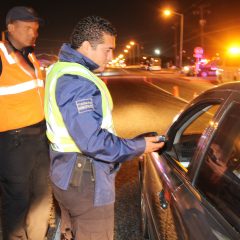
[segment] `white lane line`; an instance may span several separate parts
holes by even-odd
[[[129,71],[125,70],[126,69],[121,69],[124,73],[129,74]]]
[[[170,92],[152,83],[148,81],[147,82],[147,77],[143,77],[144,82],[145,82],[150,85],[158,89],[159,90],[160,90],[166,93],[167,94],[174,96],[176,98],[177,98],[182,101],[186,103],[189,103],[189,101],[187,101],[187,100],[180,97],[177,97],[175,96]]]

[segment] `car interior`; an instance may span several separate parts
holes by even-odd
[[[183,123],[181,122],[173,140],[172,147],[166,153],[171,156],[182,168],[186,172],[193,157],[197,146],[201,136],[211,121],[213,117],[219,106],[219,104],[215,105],[205,105],[200,108],[195,112]]]

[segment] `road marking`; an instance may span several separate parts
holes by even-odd
[[[170,92],[156,85],[151,82],[150,83],[147,79],[147,77],[143,77],[144,82],[145,82],[150,85],[158,89],[159,90],[160,90],[166,93],[167,94],[171,95],[180,100],[186,103],[189,103],[189,101],[187,101],[187,100],[180,97],[176,97]]]
[[[129,71],[125,70],[126,69],[121,69],[123,72],[129,74]]]

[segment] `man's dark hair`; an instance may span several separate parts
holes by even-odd
[[[103,43],[103,33],[108,34],[112,36],[116,36],[116,30],[111,23],[107,20],[98,16],[88,16],[88,17],[81,19],[74,28],[71,37],[70,36],[70,41],[72,48],[76,49],[79,48],[84,41],[89,41],[92,47],[96,47],[98,44]]]

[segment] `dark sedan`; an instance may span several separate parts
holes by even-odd
[[[139,162],[139,175],[141,190],[142,226],[145,239],[172,239],[201,239],[205,240],[224,239],[240,239],[240,82],[226,84],[210,89],[192,101],[177,118],[166,133],[167,142],[162,152],[147,154]]]

